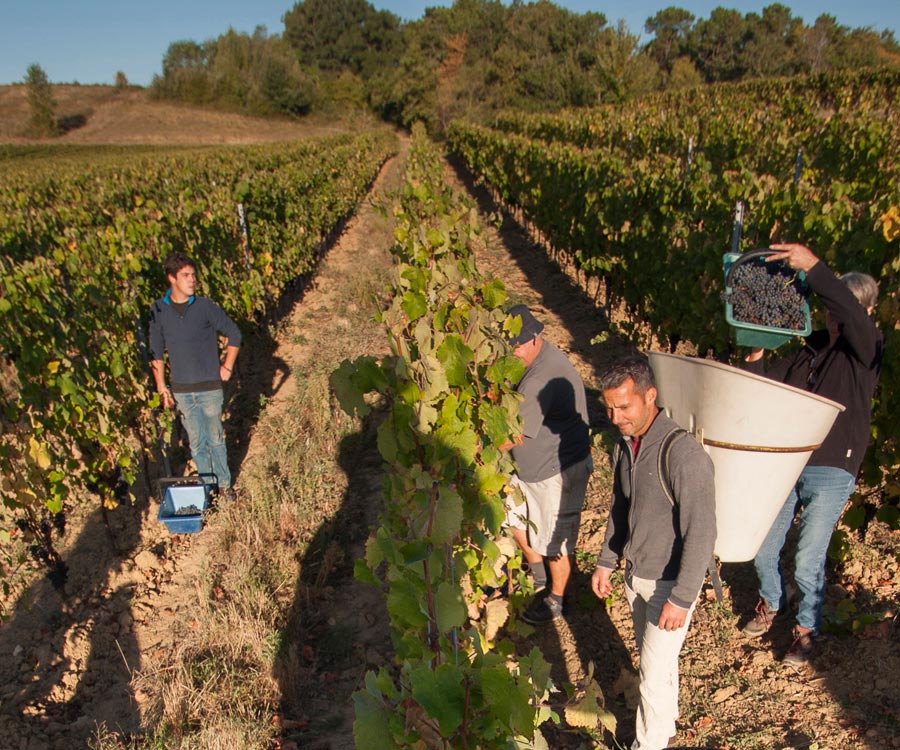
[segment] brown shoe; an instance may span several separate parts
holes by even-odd
[[[793,666],[802,666],[808,663],[814,648],[814,635],[811,631],[802,633],[796,628],[794,630],[794,640],[784,657],[783,662]]]
[[[758,637],[764,635],[770,629],[775,616],[777,615],[777,611],[770,610],[765,600],[760,599],[756,607],[754,617],[746,624],[742,630],[743,633],[752,637]]]

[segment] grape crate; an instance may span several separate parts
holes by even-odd
[[[761,261],[742,264],[734,269],[730,277],[731,292],[729,299],[732,306],[732,317],[736,321],[785,330],[802,331],[806,325],[805,299],[795,272],[780,264],[771,264]]]

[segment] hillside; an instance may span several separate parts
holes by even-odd
[[[38,141],[21,136],[30,115],[25,87],[20,85],[0,86],[0,143],[9,144],[45,143],[50,144],[150,144],[173,145],[216,144],[245,144],[287,140],[346,131],[350,126],[337,120],[312,117],[301,120],[267,119],[205,109],[151,99],[147,90],[135,87],[120,89],[110,86],[54,85],[53,92],[57,107],[57,119],[72,128],[60,137]]]

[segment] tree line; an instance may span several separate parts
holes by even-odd
[[[258,114],[302,115],[314,111],[345,111],[348,106],[371,109],[388,121],[407,126],[420,119],[436,131],[460,115],[483,117],[504,108],[544,111],[619,102],[651,92],[719,81],[823,72],[880,65],[900,66],[900,48],[892,32],[842,26],[834,17],[823,13],[810,26],[779,2],[765,7],[759,15],[718,7],[705,19],[672,5],[645,20],[646,43],[621,21],[612,26],[602,12],[573,13],[549,1],[456,0],[451,7],[429,7],[421,19],[405,23],[388,11],[375,9],[367,0],[301,0],[283,15],[284,33],[276,35],[259,26],[253,34],[230,31],[204,42],[185,40],[171,43],[151,87],[155,96]]]

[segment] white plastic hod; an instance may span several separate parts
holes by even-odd
[[[657,403],[677,424],[695,434],[709,454],[715,467],[717,530],[716,554],[722,562],[739,562],[753,559],[784,502],[815,447],[822,443],[837,416],[844,408],[841,404],[778,382],[714,361],[650,351],[649,358],[657,383],[658,394]]]

